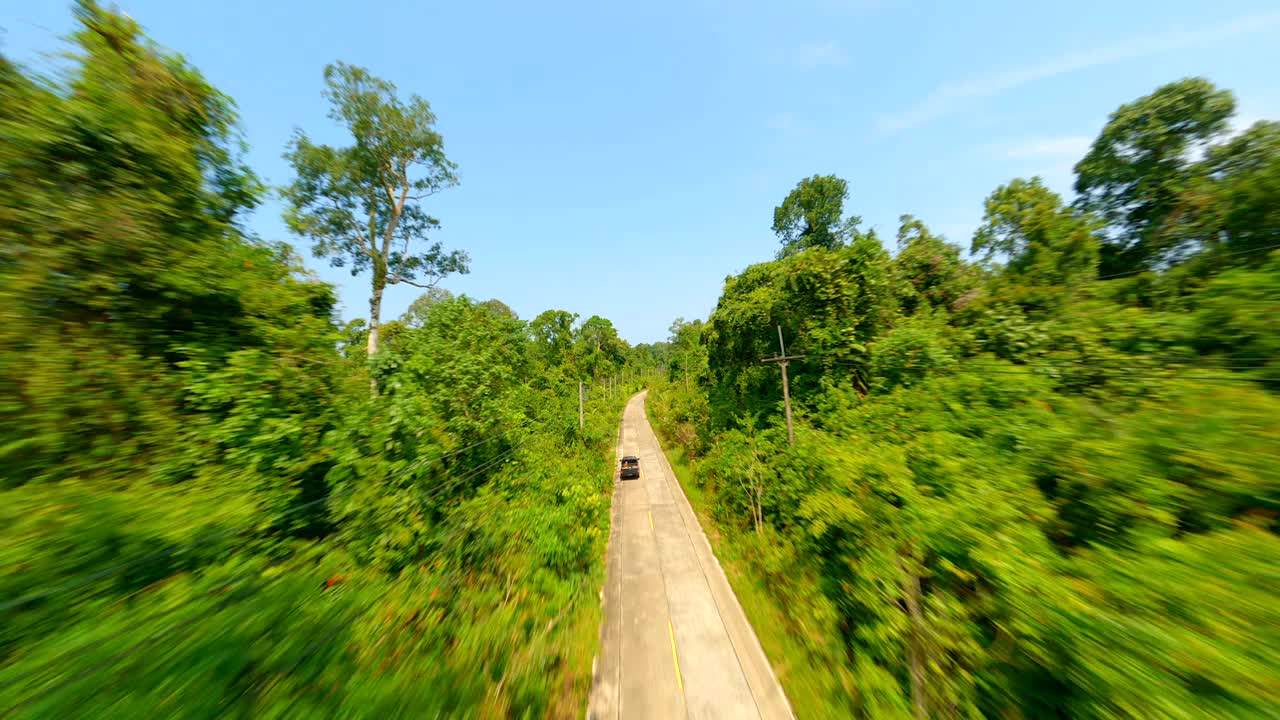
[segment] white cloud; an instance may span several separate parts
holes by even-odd
[[[797,64],[802,67],[839,66],[845,65],[848,60],[847,55],[832,41],[803,47],[798,53],[795,59]]]
[[[997,147],[998,151],[1006,157],[1016,159],[1061,156],[1081,157],[1085,154],[1092,143],[1093,139],[1087,136],[1071,135],[1057,137],[1031,138]]]
[[[1029,84],[1061,75],[1171,51],[1211,44],[1238,35],[1266,30],[1280,24],[1280,11],[1242,16],[1217,25],[1193,30],[1175,30],[1162,33],[1139,36],[1123,44],[1071,53],[1060,59],[998,73],[975,77],[956,83],[940,86],[911,107],[899,112],[882,115],[877,122],[881,130],[893,132],[920,126],[956,111],[968,100],[999,95]]]

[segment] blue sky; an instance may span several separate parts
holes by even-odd
[[[461,168],[462,184],[430,201],[429,210],[444,222],[437,238],[472,255],[472,274],[445,280],[444,287],[482,299],[498,296],[527,319],[550,307],[609,318],[632,343],[664,339],[673,317],[705,317],[714,306],[725,277],[773,255],[778,243],[769,230],[773,206],[805,175],[835,173],[850,181],[849,209],[891,239],[900,213],[911,213],[966,247],[987,193],[1013,177],[1041,174],[1056,190],[1069,194],[1072,166],[1115,107],[1180,77],[1200,74],[1237,93],[1242,121],[1279,117],[1280,9],[1272,2],[927,2],[862,0],[574,2],[339,2],[122,0],[117,5],[141,22],[158,42],[183,53],[239,105],[255,169],[273,184],[291,177],[280,153],[296,125],[323,142],[343,142],[320,96],[324,64],[339,59],[363,66],[432,102],[449,155]],[[0,0],[3,51],[38,68],[72,25],[69,2]],[[320,276],[338,285],[346,318],[367,315],[368,280],[308,259]],[[288,236],[273,201],[251,219],[260,236],[305,244]],[[403,285],[389,290],[383,318],[395,318],[420,291]]]

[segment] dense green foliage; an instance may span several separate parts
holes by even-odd
[[[133,21],[85,1],[78,8],[77,52],[65,77],[47,79],[0,61],[0,489],[0,714],[9,717],[580,717],[596,642],[616,426],[625,397],[656,364],[653,348],[631,348],[599,317],[580,325],[562,312],[551,344],[541,322],[523,323],[503,303],[432,293],[384,331],[384,351],[369,359],[365,323],[337,324],[333,288],[309,278],[289,248],[256,240],[239,223],[265,190],[242,162],[233,105],[179,57],[146,41]],[[578,381],[589,384],[585,429],[578,427]]]
[[[753,620],[787,624],[772,657],[800,717],[978,717],[1030,718],[1271,717],[1280,703],[1280,441],[1280,251],[1276,251],[1280,151],[1274,123],[1262,122],[1232,139],[1223,135],[1235,101],[1203,79],[1174,83],[1117,111],[1078,170],[1081,201],[1073,208],[1036,179],[1016,179],[992,192],[970,250],[977,263],[906,215],[893,254],[867,236],[803,247],[729,278],[708,322],[673,325],[669,381],[651,393],[650,414],[692,467],[691,481],[729,556],[740,560],[739,596],[769,598]],[[796,447],[788,447],[777,367],[758,362],[777,351],[776,324],[785,332],[788,352],[805,356],[789,366],[797,420]]]

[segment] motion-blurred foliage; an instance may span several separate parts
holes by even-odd
[[[19,717],[580,717],[590,679],[608,525],[612,443],[625,396],[657,361],[652,348],[631,348],[601,319],[566,324],[553,354],[539,325],[522,322],[502,303],[431,293],[402,321],[384,324],[382,352],[366,358],[363,323],[337,324],[334,289],[309,277],[290,248],[252,238],[240,223],[265,190],[244,163],[233,105],[185,61],[147,41],[132,19],[80,2],[74,56],[64,77],[46,78],[0,59],[0,569],[0,715]],[[585,431],[578,431],[578,380],[590,385]],[[604,380],[629,376],[605,395]]]
[[[1273,717],[1280,699],[1280,395],[1280,271],[1276,123],[1262,122],[1235,138],[1225,134],[1234,99],[1205,81],[1192,78],[1172,84],[1117,111],[1080,167],[1082,200],[1070,207],[1037,179],[1013,181],[993,192],[971,247],[975,264],[911,216],[904,216],[893,256],[855,231],[839,242],[792,250],[730,278],[708,323],[673,326],[669,380],[650,395],[650,413],[664,436],[688,456],[702,509],[751,586],[739,596],[768,598],[767,606],[747,608],[758,624],[783,621],[782,639],[765,642],[801,717],[1201,718]],[[776,325],[786,336],[792,395],[798,417],[795,448],[788,448],[778,370],[758,361],[778,351]],[[1183,151],[1201,141],[1210,145],[1201,156]],[[690,357],[690,379],[676,359]]]

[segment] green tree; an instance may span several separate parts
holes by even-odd
[[[445,157],[442,138],[434,129],[435,117],[427,101],[415,95],[405,102],[396,97],[396,86],[357,67],[338,62],[325,68],[326,96],[332,106],[328,117],[343,124],[355,143],[342,149],[313,143],[301,130],[297,131],[285,156],[298,177],[283,191],[288,206],[284,218],[293,232],[312,240],[315,254],[340,267],[350,264],[353,275],[371,269],[370,315],[367,353],[371,357],[377,353],[382,299],[386,286],[401,283],[429,289],[448,273],[468,271],[468,256],[462,251],[445,251],[439,241],[416,253],[411,245],[426,240],[429,231],[439,226],[438,220],[427,214],[420,201],[456,184],[455,165]]]
[[[431,309],[439,303],[454,300],[454,295],[449,290],[438,287],[432,287],[413,301],[412,301],[400,319],[402,323],[411,328],[420,328],[428,321]]]
[[[761,365],[760,358],[778,352],[777,326],[781,324],[789,353],[806,355],[805,360],[791,364],[791,389],[793,398],[801,402],[821,386],[823,372],[809,371],[818,368],[830,373],[829,377],[866,385],[867,343],[890,326],[898,313],[889,255],[872,233],[855,235],[849,245],[829,250],[818,248],[771,262],[754,265],[726,280],[723,293],[707,323],[704,335],[717,410],[759,417],[772,412],[783,396],[776,368]],[[718,421],[734,422],[718,414]]]
[[[971,253],[982,254],[988,264],[998,257],[1006,258],[1006,270],[1029,281],[1043,285],[1063,284],[1091,278],[1096,274],[1098,247],[1094,224],[1090,218],[1067,207],[1059,196],[1044,186],[1039,177],[1030,180],[1016,179],[994,191],[986,200],[983,224],[974,235]]]
[[[480,306],[496,314],[518,320],[518,316],[512,308],[502,301],[496,298],[491,299],[481,302]]]
[[[534,354],[550,367],[563,367],[567,365],[576,365],[574,341],[574,324],[579,316],[562,310],[546,310],[528,323],[528,332],[532,340]]]
[[[704,324],[701,320],[686,321],[682,318],[677,318],[669,328],[670,357],[668,369],[671,378],[680,378],[687,384],[700,382],[707,370],[707,349],[703,341]]]
[[[842,245],[855,230],[861,219],[855,216],[844,219],[844,203],[848,196],[848,187],[846,181],[833,175],[816,175],[800,181],[779,206],[774,209],[773,231],[780,239],[783,246],[778,255],[783,256],[812,247],[833,248]]]
[[[1267,265],[1253,268],[1236,268],[1223,272],[1210,280],[1202,292],[1191,297],[1194,312],[1195,334],[1193,343],[1200,352],[1230,358],[1238,367],[1256,367],[1273,382],[1280,382],[1280,251],[1271,251]]]
[[[978,285],[978,278],[972,268],[961,259],[961,248],[932,233],[923,222],[910,215],[901,215],[897,238],[898,251],[893,260],[895,275],[906,284],[900,290],[900,308],[908,315],[925,308],[952,309]]]
[[[1189,214],[1196,224],[1194,235],[1223,252],[1227,264],[1243,263],[1256,264],[1267,262],[1264,250],[1275,245],[1280,233],[1280,121],[1259,121],[1239,135],[1209,149],[1203,165],[1203,174],[1209,181],[1199,186],[1207,190],[1207,203],[1195,203],[1198,198],[1192,191],[1184,195],[1184,206],[1190,206]]]
[[[582,361],[581,369],[585,377],[597,378],[606,376],[624,364],[626,355],[627,346],[609,320],[594,315],[584,321],[576,332],[577,355]]]
[[[1075,165],[1078,207],[1099,214],[1109,225],[1103,257],[1103,271],[1109,273],[1154,268],[1186,239],[1166,232],[1166,222],[1193,178],[1195,170],[1191,150],[1201,148],[1227,130],[1229,119],[1235,112],[1235,96],[1202,78],[1188,78],[1160,87],[1152,93],[1120,107],[1112,115],[1084,158]]]

